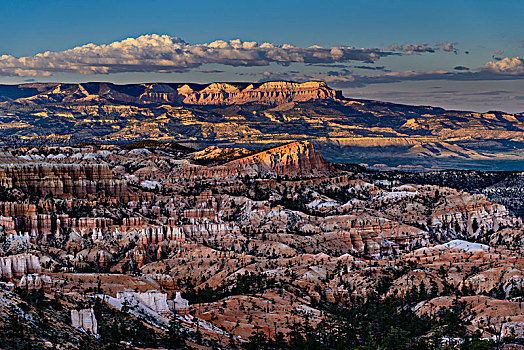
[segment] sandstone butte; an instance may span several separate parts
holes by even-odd
[[[313,145],[307,141],[300,141],[287,144],[269,149],[256,154],[244,156],[221,165],[212,167],[200,166],[187,166],[182,169],[186,177],[220,177],[250,175],[253,176],[262,176],[273,175],[293,177],[312,177],[333,174],[336,172],[333,166],[323,158],[322,154],[314,149]]]
[[[310,81],[302,83],[283,81],[276,81],[263,83],[223,83],[197,84],[155,83],[151,84],[117,85],[105,83],[61,84],[26,84],[18,86],[24,93],[30,95],[23,100],[38,102],[49,100],[58,100],[69,103],[73,102],[88,101],[98,97],[124,102],[147,103],[180,103],[190,105],[224,105],[241,104],[254,102],[258,103],[275,104],[321,99],[333,99],[342,97],[341,92],[330,89],[325,82],[317,81]],[[6,97],[10,98],[8,92]],[[0,88],[0,97],[2,92]]]

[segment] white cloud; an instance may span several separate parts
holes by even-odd
[[[524,79],[524,59],[516,57],[514,58],[505,58],[499,61],[492,61],[488,62],[483,66],[473,71],[467,70],[448,70],[416,71],[388,72],[372,75],[365,75],[355,74],[351,71],[343,69],[338,71],[331,71],[327,73],[299,74],[272,72],[265,72],[261,81],[284,79],[300,81],[315,80],[321,80],[326,82],[332,86],[338,88],[362,87],[369,84],[390,83],[405,81],[444,80],[467,81],[496,80],[509,80]]]
[[[413,44],[405,44],[407,43],[401,44],[395,43],[391,45],[390,44],[389,49],[393,51],[401,51],[408,55],[411,55],[415,53],[422,53],[427,52],[431,53],[435,52],[436,49],[431,47],[426,44],[419,43]]]
[[[455,42],[451,43],[438,42],[433,47],[428,44],[424,43],[406,44],[407,43],[401,44],[395,43],[389,46],[390,51],[399,51],[403,52],[407,55],[419,54],[424,53],[433,53],[441,49],[444,51],[457,53],[457,49],[455,47],[458,43]]]
[[[487,62],[483,67],[481,71],[494,74],[505,75],[520,76],[524,75],[524,59],[517,57],[511,58],[507,57],[499,61],[493,61]]]
[[[123,40],[104,45],[88,44],[59,52],[46,52],[27,57],[18,58],[10,55],[0,55],[0,75],[17,76],[48,76],[58,72],[86,74],[106,74],[128,72],[185,72],[205,64],[219,64],[231,66],[266,66],[272,63],[287,65],[294,63],[331,63],[351,61],[377,61],[380,57],[393,54],[377,49],[358,48],[343,46],[326,48],[315,46],[304,48],[294,46],[289,44],[277,45],[270,43],[244,42],[238,39],[229,41],[220,40],[209,43],[191,45],[179,38],[163,35],[152,34]]]
[[[436,44],[437,47],[442,47],[443,50],[447,52],[453,52],[457,53],[457,49],[454,47],[459,43],[455,42],[451,43],[445,43],[441,42]]]

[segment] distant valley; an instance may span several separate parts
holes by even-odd
[[[105,83],[66,84],[44,83],[0,86],[0,140],[6,145],[75,145],[83,143],[110,144],[124,144],[146,139],[177,143],[199,149],[214,145],[230,147],[239,146],[252,149],[305,140],[312,142],[328,160],[340,163],[364,163],[373,168],[392,168],[421,170],[435,168],[455,168],[489,170],[524,170],[524,114],[509,114],[501,112],[478,113],[446,110],[434,107],[402,105],[368,100],[357,100],[345,97],[322,82],[297,83],[281,81],[262,83],[165,84],[161,83],[121,85]]]

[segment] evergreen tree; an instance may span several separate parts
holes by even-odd
[[[185,347],[185,344],[183,334],[179,320],[174,316],[170,319],[169,326],[167,336],[167,344],[169,349],[180,349]]]

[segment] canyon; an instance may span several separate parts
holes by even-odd
[[[360,311],[370,307],[390,307],[396,318],[406,314],[421,325],[433,325],[411,340],[428,346],[451,337],[488,344],[522,338],[522,302],[524,277],[522,204],[519,192],[524,183],[520,172],[425,171],[371,170],[363,166],[328,162],[312,142],[302,140],[259,149],[212,147],[196,150],[169,142],[145,141],[124,145],[28,146],[5,147],[0,164],[0,305],[0,324],[9,335],[13,318],[32,331],[31,344],[43,344],[51,338],[56,345],[78,348],[81,343],[93,348],[116,347],[123,341],[134,347],[167,346],[173,333],[189,348],[226,348],[253,344],[254,338],[287,341],[309,332],[303,325],[357,347],[365,338],[351,336],[351,329],[341,338],[336,338],[338,330],[365,323],[344,324],[338,312],[351,312],[363,319],[377,313]],[[463,332],[458,336],[441,323],[453,312]],[[381,342],[382,332],[372,335]]]

